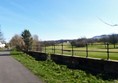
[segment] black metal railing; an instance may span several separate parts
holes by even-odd
[[[118,55],[117,57],[118,52],[118,48],[114,48],[114,47],[113,45],[108,43],[104,44],[91,44],[93,45],[89,44],[86,44],[85,47],[76,47],[72,45],[68,44],[68,45],[64,43],[60,43],[62,44],[55,44],[50,46],[44,45],[43,44],[42,50],[41,52],[53,54],[58,54],[72,56],[79,56],[88,58],[90,57],[95,58],[99,58],[108,60],[111,59],[115,59],[115,56],[117,60],[118,59]]]

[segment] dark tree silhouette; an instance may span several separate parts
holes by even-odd
[[[25,29],[22,33],[21,35],[25,44],[25,50],[27,51],[31,49],[32,43],[32,39],[31,34],[29,30]]]
[[[118,35],[114,34],[113,34],[109,36],[109,42],[112,44],[114,44],[114,49],[115,47],[115,46],[118,41]]]

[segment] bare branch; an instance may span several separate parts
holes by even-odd
[[[114,27],[114,26],[118,26],[118,24],[110,24],[101,19],[102,18],[97,17],[100,21],[107,25]]]

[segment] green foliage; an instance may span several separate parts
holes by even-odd
[[[31,48],[32,43],[32,39],[30,31],[25,29],[22,33],[21,35],[25,43],[25,49],[28,50]]]
[[[27,55],[20,52],[13,51],[13,52],[10,53],[13,55],[14,59],[15,58],[22,63],[27,67],[34,73],[41,78],[47,83],[114,83],[114,81],[111,81],[103,80],[98,76],[96,77],[88,73],[83,72],[85,71],[79,70],[75,70],[69,69],[65,66],[63,65],[58,65],[52,61],[49,60],[45,61],[37,61],[33,58],[32,57]]]

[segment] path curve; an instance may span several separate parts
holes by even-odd
[[[32,73],[25,67],[19,62],[10,56],[10,52],[8,51],[2,51],[4,52],[0,52],[0,83],[42,83],[42,81]]]

